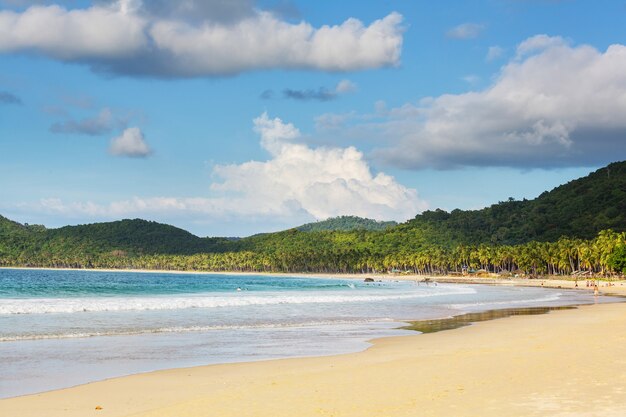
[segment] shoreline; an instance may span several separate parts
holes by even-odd
[[[0,270],[31,270],[54,271],[78,271],[93,272],[162,274],[183,275],[213,275],[285,277],[360,280],[367,278],[385,281],[421,281],[428,279],[432,282],[462,284],[469,284],[538,287],[593,291],[592,287],[583,286],[587,280],[591,281],[595,280],[599,282],[598,290],[601,294],[610,295],[626,295],[626,279],[611,280],[587,277],[578,277],[579,286],[576,288],[576,277],[561,277],[523,278],[510,278],[466,276],[405,274],[401,275],[362,273],[308,273],[296,272],[292,273],[204,271],[153,270],[139,269],[75,268],[27,267],[7,267],[1,266]],[[613,285],[607,287],[609,282]]]
[[[54,391],[0,400],[0,414],[22,416],[78,416],[91,415],[152,417],[163,416],[204,416],[209,409],[215,416],[301,416],[325,415],[365,417],[382,415],[411,416],[418,410],[424,416],[455,415],[497,416],[506,415],[552,415],[557,411],[570,411],[574,415],[625,415],[626,399],[621,394],[626,388],[626,361],[616,359],[626,354],[622,328],[626,330],[626,302],[580,306],[572,310],[557,310],[538,316],[515,316],[476,323],[470,326],[436,333],[390,337],[371,340],[372,346],[364,351],[339,355],[213,365],[157,371],[106,380]]]
[[[183,373],[212,373],[214,368],[226,367],[224,376],[227,377],[230,372],[241,367],[249,367],[254,368],[256,364],[278,364],[284,361],[324,361],[325,359],[329,361],[363,355],[372,350],[378,350],[381,345],[393,344],[397,348],[401,350],[403,345],[410,346],[415,342],[402,342],[403,339],[409,339],[431,335],[426,333],[415,335],[407,335],[377,338],[368,341],[371,345],[363,350],[345,354],[313,357],[309,356],[294,358],[263,360],[252,362],[242,362],[197,366],[190,368],[174,368],[111,378],[88,383],[66,388],[8,398],[0,399],[0,414],[3,414],[6,405],[7,415],[33,416],[38,414],[53,416],[57,415],[64,416],[81,415],[80,413],[72,414],[71,409],[64,409],[57,414],[51,413],[50,409],[36,409],[31,413],[31,407],[38,407],[40,398],[60,398],[61,403],[72,403],[78,400],[77,394],[85,390],[89,391],[92,386],[102,384],[107,386],[106,390],[112,389],[115,395],[121,395],[117,388],[118,384],[126,384],[127,380],[135,378],[150,380],[154,378],[163,382],[164,374],[171,374],[180,379]],[[402,281],[428,278],[426,276],[395,276],[383,275],[379,276],[352,274],[289,274],[233,273],[225,272],[217,273],[209,272],[177,271],[127,270],[112,269],[114,270],[41,268],[1,268],[5,269],[61,270],[78,271],[113,272],[162,273],[216,275],[255,275],[321,278],[360,279],[371,277],[388,281]],[[430,278],[442,283],[469,284],[483,284],[510,286],[529,286],[551,288],[573,289],[574,281],[563,280],[521,279],[505,279],[470,277],[453,277],[439,276]],[[470,321],[469,332],[474,331],[478,326],[482,326],[493,321],[499,322],[501,318],[514,319],[523,318],[516,314],[512,317],[496,315],[483,323],[482,320]],[[618,284],[617,286],[599,288],[605,295],[626,295],[626,287]],[[170,405],[166,405],[167,412],[153,410],[144,416],[168,416],[175,410],[170,410]],[[602,305],[576,305],[570,307],[588,310]],[[559,308],[546,310],[543,315],[547,316],[562,310]],[[455,327],[440,333],[454,333],[464,329]],[[189,416],[196,417],[204,414],[184,413],[180,416]],[[119,413],[107,414],[106,415],[121,416],[131,415],[124,412]],[[224,407],[222,415],[230,415],[228,409]],[[507,309],[489,310],[485,312],[500,312]],[[134,397],[125,399],[126,403],[135,401]],[[267,414],[250,414],[267,416],[274,415],[274,411]],[[337,414],[341,416],[357,416],[349,414]],[[303,414],[298,411],[298,415],[319,415],[317,414]],[[142,398],[147,393],[143,392],[138,396]],[[86,409],[81,409],[81,413],[88,413]],[[583,287],[579,290],[593,290]],[[140,389],[140,387],[133,385],[135,390]],[[463,315],[456,315],[453,319],[461,317]],[[463,343],[461,338],[455,343]],[[415,322],[401,320],[411,324]],[[155,398],[150,397],[150,401],[155,401]],[[91,408],[89,413],[92,413],[95,408]],[[445,318],[437,321],[451,320]],[[12,408],[19,403],[18,408]],[[361,415],[366,416],[371,415],[366,413]],[[420,320],[419,322],[434,320]],[[176,409],[176,415],[180,411]],[[105,415],[105,413],[101,413],[97,415]],[[453,340],[458,338],[452,336]],[[187,400],[183,397],[183,402]],[[249,415],[244,413],[239,415]],[[54,399],[51,401],[56,404]]]

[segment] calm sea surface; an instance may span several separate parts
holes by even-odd
[[[430,285],[402,282],[365,283],[359,280],[278,277],[80,271],[0,270],[0,398],[59,388],[112,377],[160,369],[218,363],[341,353],[361,350],[367,347],[369,339],[410,333],[397,328],[403,320],[445,317],[462,313],[497,308],[531,306],[550,306],[596,302],[591,294],[576,291],[529,288],[448,284]]]

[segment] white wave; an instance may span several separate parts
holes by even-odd
[[[73,313],[84,312],[107,312],[128,311],[173,310],[197,308],[235,307],[290,304],[341,303],[372,302],[464,294],[473,294],[476,290],[465,287],[454,287],[440,286],[440,289],[425,292],[421,291],[399,294],[398,293],[381,295],[376,294],[360,295],[354,293],[346,294],[323,294],[307,295],[277,294],[253,295],[237,293],[236,295],[198,295],[158,297],[108,297],[6,299],[0,299],[0,315],[15,314]]]
[[[145,334],[178,333],[201,332],[220,330],[240,330],[273,329],[323,326],[342,325],[360,325],[372,323],[394,322],[389,318],[376,318],[374,319],[340,320],[329,320],[283,323],[265,323],[245,325],[223,325],[201,326],[179,326],[156,328],[135,329],[127,330],[118,329],[106,331],[100,331],[65,333],[33,334],[26,334],[6,336],[0,336],[0,342],[6,342],[30,340],[65,339],[83,338],[103,336],[123,336]]]
[[[472,303],[460,304],[450,304],[446,306],[453,309],[462,309],[476,307],[504,305],[530,304],[556,301],[560,300],[562,293],[556,293],[544,297],[529,299],[512,300],[502,301],[489,301]]]

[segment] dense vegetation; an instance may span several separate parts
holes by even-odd
[[[480,210],[470,211],[454,210],[450,213],[439,210],[425,212],[402,226],[412,228],[429,228],[444,236],[442,240],[452,240],[467,243],[517,244],[533,241],[555,241],[564,236],[591,239],[600,231],[605,229],[626,230],[626,162],[611,164],[583,178],[575,180],[544,193],[534,200],[517,201],[510,199]]]
[[[394,221],[380,221],[354,216],[340,216],[325,220],[307,224],[297,227],[296,229],[303,232],[320,231],[342,231],[363,230],[376,231],[385,230],[398,224]]]
[[[103,256],[134,257],[149,254],[190,254],[204,252],[217,252],[230,240],[223,238],[200,238],[186,231],[172,226],[139,219],[63,227],[56,229],[48,229],[40,225],[22,225],[0,216],[0,263],[42,262],[44,258],[49,265],[63,264],[88,266],[90,261]]]
[[[39,226],[22,225],[0,216],[0,265],[27,266],[135,268],[182,270],[316,272],[358,272],[407,271],[421,273],[445,273],[476,269],[499,273],[552,274],[590,273],[607,274],[626,270],[626,162],[612,164],[585,177],[559,187],[532,200],[502,202],[481,210],[447,212],[440,210],[428,211],[403,224],[370,230],[375,222],[348,216],[281,232],[257,235],[242,239],[200,238],[175,227],[138,219],[50,229]]]

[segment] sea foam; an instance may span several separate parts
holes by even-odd
[[[209,294],[203,295],[136,297],[98,297],[52,298],[0,299],[0,315],[17,314],[74,313],[89,312],[141,311],[156,310],[175,310],[197,308],[210,308],[294,304],[341,303],[373,302],[466,294],[473,294],[476,290],[466,287],[449,287],[441,285],[436,289],[431,289],[426,292],[412,292],[405,294],[343,294],[317,294],[313,295],[297,294],[280,294],[250,295],[239,292],[231,295],[219,295]]]
[[[181,333],[236,330],[286,329],[287,328],[299,328],[342,325],[361,325],[369,323],[374,323],[395,322],[395,320],[388,318],[371,318],[373,319],[337,320],[329,320],[277,323],[266,323],[242,325],[221,325],[199,326],[177,326],[153,328],[141,328],[124,330],[118,329],[106,331],[84,331],[57,333],[29,334],[0,336],[0,342],[9,342],[29,340],[66,339],[82,338],[104,336],[126,336],[144,334]]]
[[[470,303],[454,304],[448,304],[447,307],[458,310],[462,309],[483,307],[496,306],[508,305],[531,304],[547,302],[551,302],[560,300],[562,293],[555,293],[543,297],[512,300],[500,301],[490,301]]]

